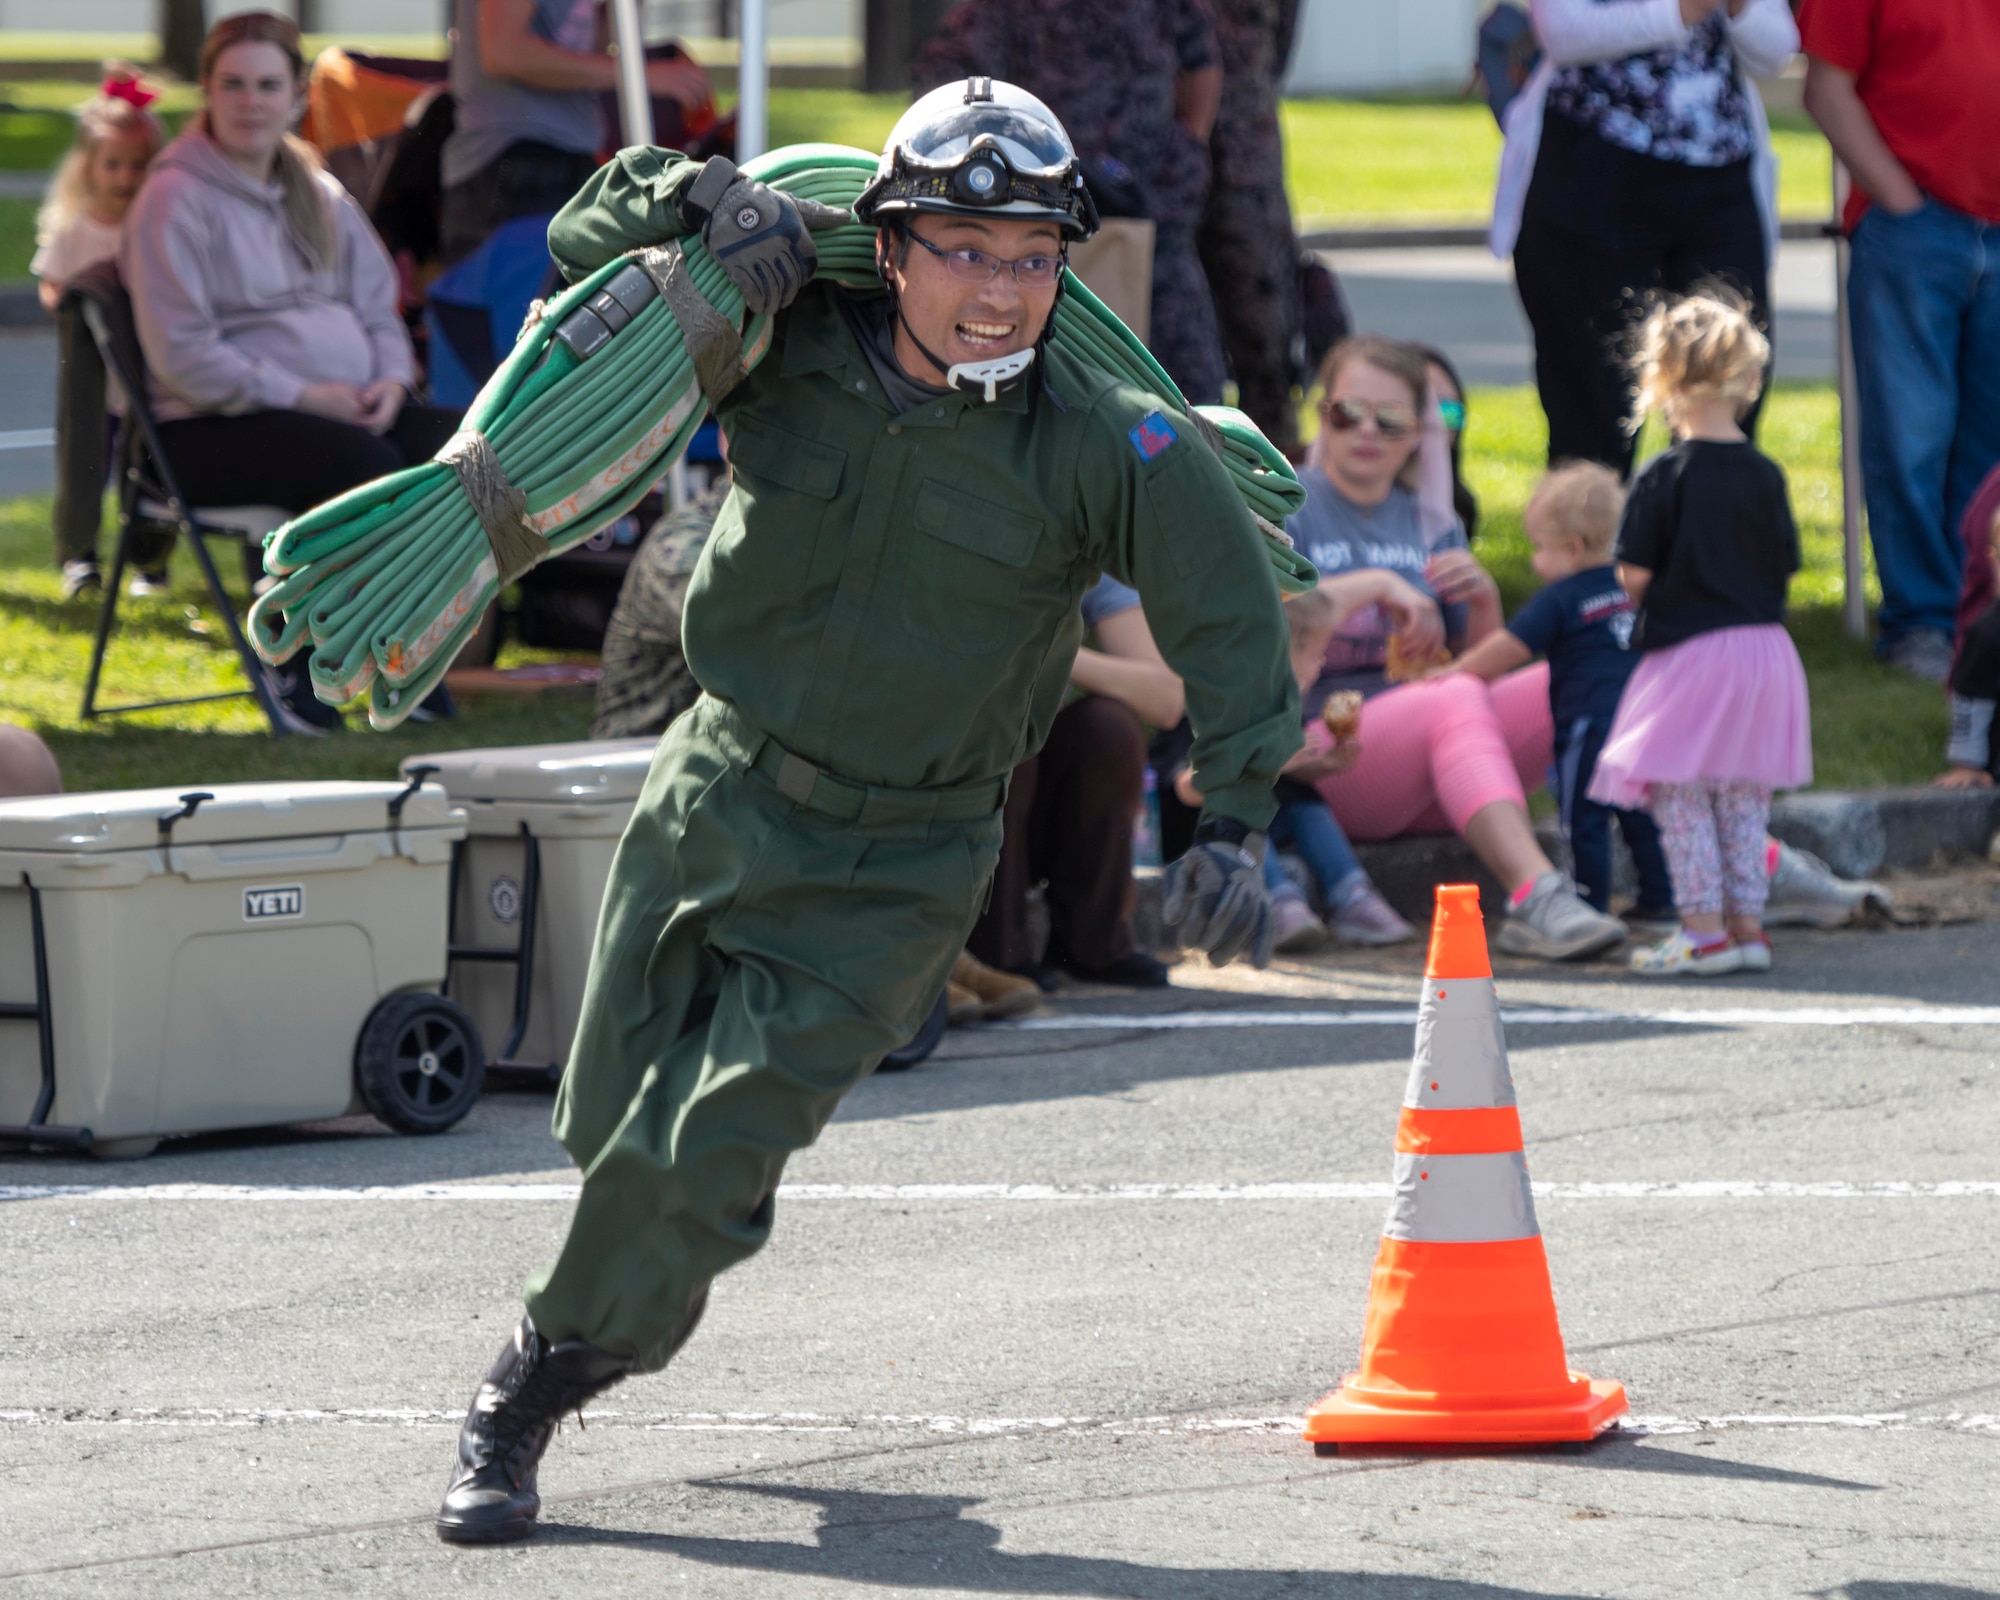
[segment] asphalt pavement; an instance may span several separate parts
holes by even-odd
[[[296,1130],[177,1140],[137,1163],[13,1156],[0,1162],[8,1311],[0,1327],[0,1595],[971,1595],[1519,1600],[1705,1594],[1951,1600],[2000,1595],[2000,1261],[2000,922],[1909,931],[1782,934],[1769,978],[1649,987],[1604,964],[1570,970],[1497,962],[1530,1167],[1572,1364],[1628,1386],[1633,1419],[1581,1451],[1317,1456],[1299,1438],[1300,1417],[1355,1362],[1411,1044],[1419,954],[1340,955],[1257,973],[1183,965],[1165,994],[1070,990],[1028,1024],[955,1032],[926,1067],[865,1082],[788,1174],[772,1246],[718,1286],[706,1323],[671,1371],[618,1388],[557,1439],[544,1469],[545,1529],[531,1547],[473,1552],[440,1546],[428,1526],[469,1389],[518,1313],[518,1285],[561,1241],[574,1175],[548,1135],[546,1098],[495,1093],[449,1136],[399,1139],[361,1118]]]

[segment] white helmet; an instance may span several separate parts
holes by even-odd
[[[853,206],[856,217],[867,226],[893,214],[929,213],[1045,219],[1057,222],[1068,237],[1087,238],[1097,230],[1099,218],[1067,131],[1043,102],[1014,85],[976,76],[932,91],[915,102],[890,131],[875,177]]]

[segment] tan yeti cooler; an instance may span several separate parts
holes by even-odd
[[[559,1078],[574,1038],[599,914],[615,851],[650,768],[657,739],[647,738],[455,751],[409,757],[401,766],[406,777],[428,768],[466,816],[469,833],[453,873],[450,994],[468,1009],[494,1053],[491,1070],[502,1077],[552,1085]]]
[[[466,829],[441,788],[381,782],[296,782],[59,795],[0,802],[0,1141],[132,1156],[147,1153],[162,1135],[337,1117],[365,1108],[403,1132],[437,1132],[455,1123],[478,1098],[485,1064],[477,1031],[459,1008],[433,992],[445,977],[447,890],[453,846]]]

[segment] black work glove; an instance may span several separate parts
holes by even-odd
[[[1205,951],[1212,966],[1225,965],[1247,951],[1252,964],[1260,969],[1269,966],[1276,930],[1270,899],[1264,880],[1265,836],[1227,818],[1205,818],[1197,827],[1189,850],[1165,869],[1163,917],[1168,926],[1177,929],[1182,944]]]
[[[817,252],[808,227],[853,220],[848,213],[809,201],[803,202],[744,176],[727,157],[712,157],[681,197],[682,216],[699,227],[704,243],[739,291],[750,314],[773,313],[791,303],[817,268]]]

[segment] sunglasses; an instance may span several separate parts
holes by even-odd
[[[1322,403],[1321,412],[1328,426],[1336,432],[1351,432],[1371,420],[1384,438],[1399,438],[1413,431],[1418,424],[1413,408],[1395,405],[1373,405],[1365,402],[1343,399]]]

